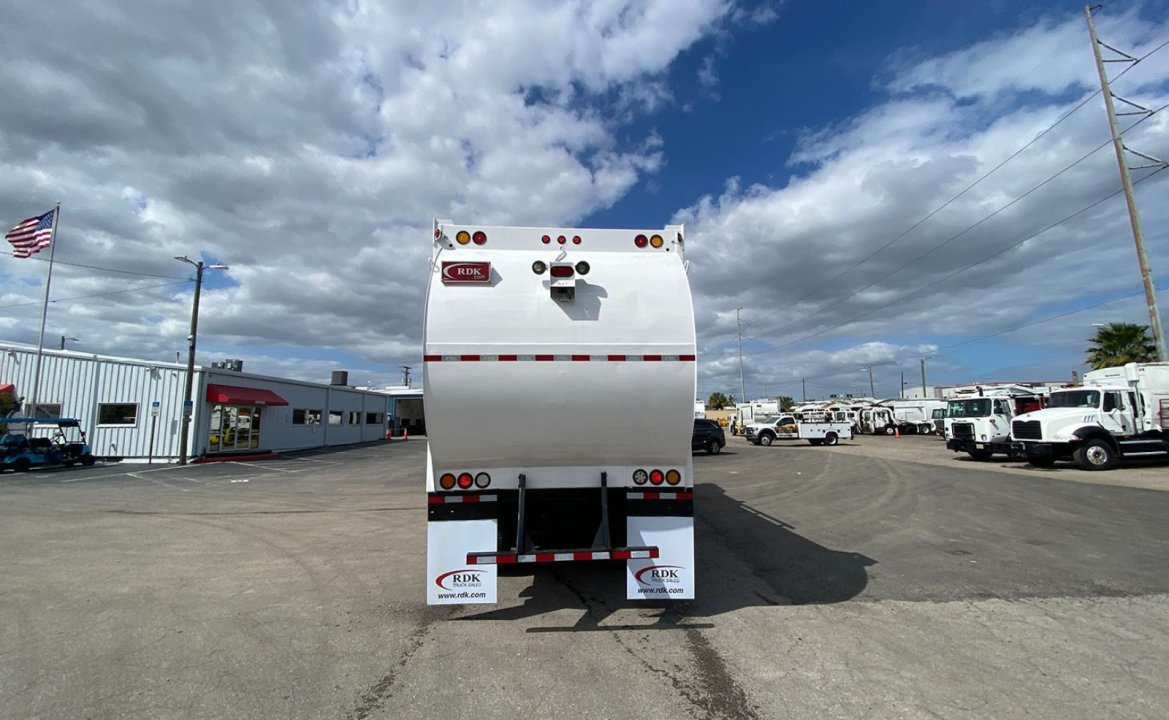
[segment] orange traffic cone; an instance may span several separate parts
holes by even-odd
[[[408,440],[408,429],[403,428],[403,432],[402,439],[404,440]]]
[[[900,436],[899,432],[899,428],[895,426],[894,429],[894,438],[898,440]]]
[[[392,430],[388,428],[385,434],[385,440],[389,443],[392,439]]]

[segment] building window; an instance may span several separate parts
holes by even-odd
[[[368,425],[379,425],[383,424],[383,413],[366,413],[365,424]]]
[[[329,425],[342,425],[343,414],[341,410],[330,410],[328,419]]]
[[[138,404],[134,403],[100,403],[98,411],[98,425],[137,425]]]
[[[39,418],[51,417],[52,418],[61,417],[61,404],[57,403],[37,403],[33,415]]]
[[[360,411],[349,411],[348,416],[347,425],[360,425]]]
[[[321,418],[321,410],[317,409],[294,409],[292,412],[292,425],[319,425]]]

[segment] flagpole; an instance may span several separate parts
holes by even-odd
[[[50,237],[50,250],[49,265],[45,285],[45,297],[42,310],[42,314],[34,372],[31,400],[28,417],[35,418],[39,387],[40,373],[42,363],[43,345],[50,291],[53,262],[56,246],[56,234],[60,216],[60,202],[57,202],[54,212],[52,231]]]

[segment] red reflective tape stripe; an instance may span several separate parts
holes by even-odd
[[[539,355],[535,355],[535,361],[553,361],[555,356],[553,355],[543,355],[537,354]]]
[[[516,555],[512,554],[513,555],[500,555],[496,556],[496,564],[516,564]]]
[[[693,492],[679,492],[677,495],[677,499],[682,500],[693,500]]]
[[[648,362],[651,361],[662,361],[662,355],[643,355],[643,360]]]
[[[592,560],[593,554],[592,552],[573,552],[573,560],[578,561]]]
[[[467,495],[462,497],[462,502],[467,503],[480,503],[480,495]]]
[[[572,355],[571,357],[572,361],[590,361],[590,355]]]
[[[552,553],[537,553],[535,556],[537,562],[553,562],[555,559],[555,555]]]
[[[631,559],[632,553],[626,550],[616,550],[611,552],[611,559],[618,560],[626,560]]]
[[[424,362],[442,362],[442,355],[424,355]]]
[[[428,498],[428,504],[442,504],[446,501],[442,496],[429,495]]]
[[[608,360],[613,361],[622,362],[627,360],[627,355],[608,355]]]
[[[682,361],[696,361],[696,355],[682,355],[678,357]]]
[[[661,493],[657,492],[645,492],[642,499],[649,500],[656,500],[661,499]]]
[[[479,355],[461,355],[460,357],[461,361],[479,361],[482,357]]]
[[[518,361],[518,355],[511,354],[513,355],[502,355],[498,356],[499,361]]]
[[[652,547],[649,552],[649,557],[656,560],[659,556],[659,549],[656,547]]]

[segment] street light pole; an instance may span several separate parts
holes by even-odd
[[[180,438],[179,464],[183,465],[187,464],[188,456],[188,445],[190,424],[193,412],[193,377],[196,353],[197,331],[201,290],[204,270],[208,268],[215,269],[228,269],[226,265],[218,264],[207,266],[201,261],[193,261],[185,256],[175,256],[174,259],[187,263],[196,268],[194,295],[188,340],[189,345]]]
[[[745,386],[743,365],[742,346],[742,340],[740,316],[741,307],[736,309],[736,319],[738,334],[739,362],[740,368],[740,373],[741,397],[739,402],[743,403],[748,402],[746,395]]]
[[[73,337],[69,337],[62,335],[60,338],[60,349],[63,350],[65,349],[65,345],[67,341],[75,341],[73,342],[79,341],[79,338]]]
[[[868,371],[870,383],[870,396],[876,399],[875,388],[872,370],[871,366],[869,366]]]

